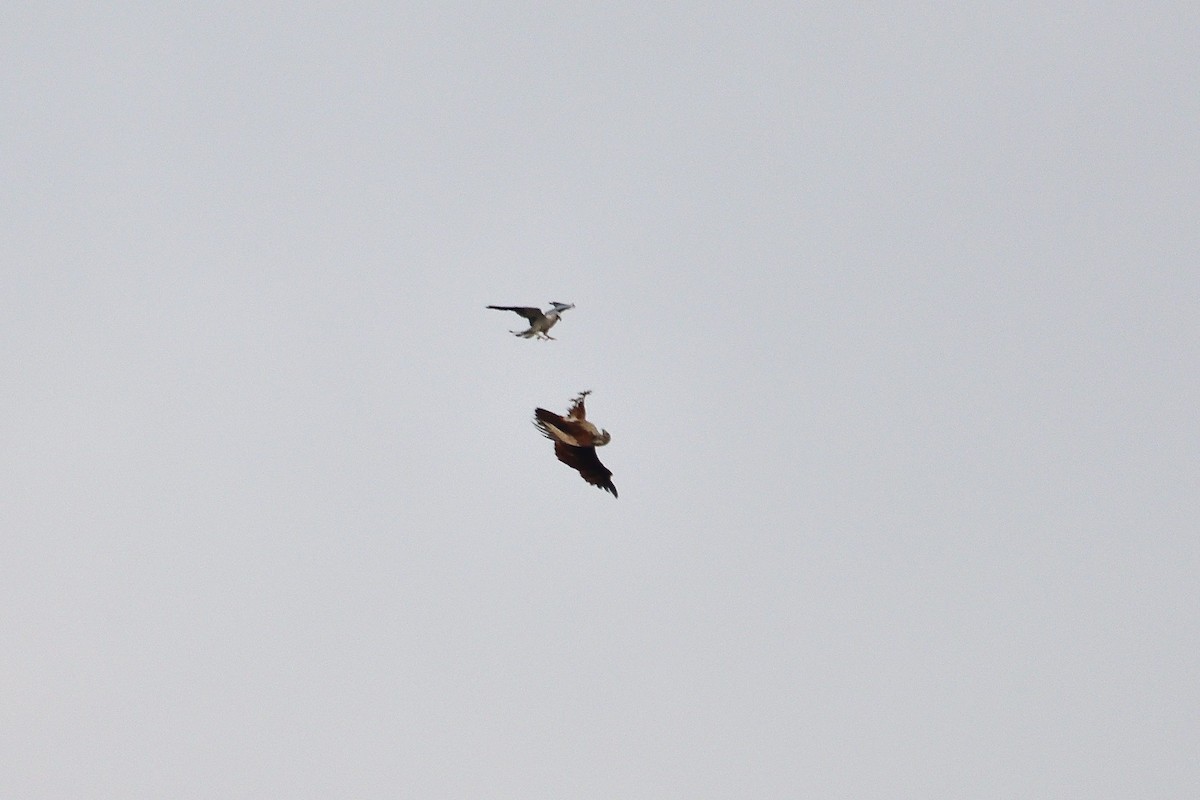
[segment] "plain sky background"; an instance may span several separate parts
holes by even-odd
[[[8,4],[0,16],[0,333],[3,345],[0,403],[0,796],[8,798],[915,798],[1184,798],[1200,793],[1200,134],[1199,11],[1194,3],[325,3],[54,3]],[[584,388],[591,418],[614,435],[602,454],[621,498],[585,485],[529,423],[537,404],[561,411]],[[484,305],[576,302],[548,343],[510,337],[520,319]]]

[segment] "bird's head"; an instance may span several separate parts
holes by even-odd
[[[611,439],[611,436],[607,430],[602,429],[593,442],[593,446],[603,446],[609,443]]]

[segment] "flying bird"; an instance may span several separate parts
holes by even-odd
[[[574,308],[574,304],[566,304],[558,302],[551,302],[551,308],[544,312],[535,307],[517,307],[490,305],[486,308],[498,310],[512,311],[526,318],[530,323],[530,327],[524,331],[509,331],[515,335],[524,338],[538,338],[551,340],[555,338],[548,335],[547,331],[555,325],[564,311]]]
[[[600,430],[586,418],[584,399],[591,391],[582,391],[573,401],[565,417],[541,408],[536,408],[534,423],[546,437],[553,440],[557,459],[579,472],[585,481],[606,491],[617,497],[617,490],[611,480],[612,472],[601,463],[596,454],[596,448],[608,444],[612,436],[605,430]]]

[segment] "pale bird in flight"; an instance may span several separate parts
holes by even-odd
[[[574,304],[566,304],[558,302],[551,302],[551,308],[543,312],[537,308],[531,307],[517,307],[490,305],[486,308],[498,310],[512,311],[526,318],[530,323],[530,327],[524,331],[509,331],[515,335],[524,338],[536,338],[551,340],[555,338],[548,335],[547,331],[559,321],[562,312],[574,308]]]

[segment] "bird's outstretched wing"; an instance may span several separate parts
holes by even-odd
[[[530,323],[534,323],[543,317],[541,310],[533,307],[513,307],[489,305],[488,309],[511,311],[516,313],[526,318]]]
[[[563,463],[576,470],[585,481],[606,491],[617,497],[618,493],[616,488],[611,479],[612,472],[603,465],[598,458],[594,447],[578,447],[566,444],[560,441],[555,441],[555,452],[558,459]]]
[[[598,436],[594,426],[578,417],[564,417],[542,408],[535,408],[535,424],[547,438],[571,445],[586,447],[607,443],[607,439],[601,440]]]
[[[535,408],[535,425],[542,431],[543,435],[557,443],[561,441],[569,445],[582,446],[590,446],[594,435],[585,427],[573,420],[542,408]]]

